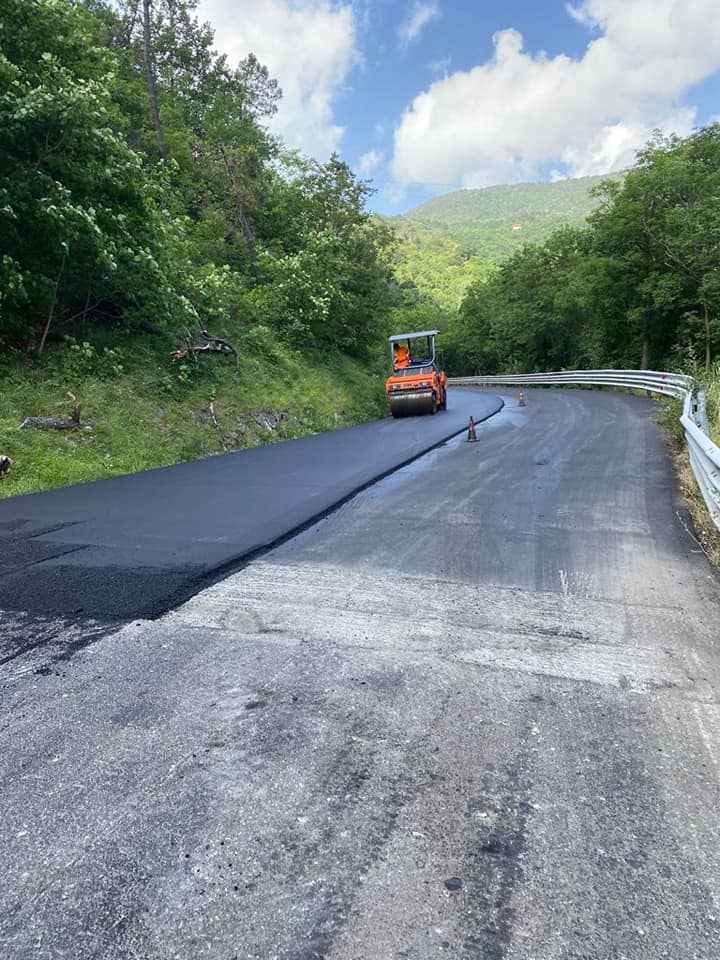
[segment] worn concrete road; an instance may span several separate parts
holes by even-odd
[[[92,617],[104,622],[158,616],[255,552],[260,551],[315,518],[378,477],[415,458],[465,428],[470,415],[481,420],[497,412],[502,404],[495,395],[454,388],[449,393],[449,409],[433,417],[383,420],[328,433],[82,485],[0,501],[0,608],[63,618]]]
[[[617,394],[529,391],[526,409],[508,406],[479,430],[477,445],[453,441],[360,494],[321,522],[159,620],[134,622],[55,664],[44,646],[5,667],[0,710],[0,956],[5,960],[319,960],[716,960],[720,955],[720,736],[719,582],[678,519],[676,484],[647,400]]]

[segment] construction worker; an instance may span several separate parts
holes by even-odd
[[[397,369],[406,367],[410,365],[410,356],[408,347],[395,343],[394,346],[394,367]]]

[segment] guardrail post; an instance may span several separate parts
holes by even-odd
[[[707,416],[706,399],[706,394],[704,390],[698,390],[693,403],[694,419],[699,428],[708,436],[710,436],[710,429]]]

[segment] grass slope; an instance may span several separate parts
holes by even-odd
[[[542,241],[561,225],[580,225],[597,203],[590,191],[606,177],[588,177],[551,183],[529,183],[458,191],[429,200],[400,217],[391,220],[403,242],[398,255],[397,269],[401,278],[414,281],[422,292],[434,296],[443,307],[456,309],[467,287],[472,281],[486,276],[496,262],[509,256],[525,243]]]
[[[110,346],[79,340],[54,349],[40,365],[28,366],[26,360],[0,365],[0,451],[14,460],[11,473],[0,479],[0,498],[151,468],[353,424],[385,415],[384,372],[337,355],[301,355],[279,343],[265,327],[248,329],[242,341],[235,340],[240,359],[206,354],[195,360],[172,363],[168,356],[170,347],[178,345],[163,337],[109,338]],[[67,416],[74,405],[66,394],[71,393],[82,403],[82,421],[92,424],[93,430],[17,429],[25,416]]]

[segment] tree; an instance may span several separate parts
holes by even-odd
[[[272,116],[277,112],[278,104],[282,96],[282,92],[276,80],[270,77],[267,67],[261,64],[252,52],[240,62],[236,72],[236,76],[243,90],[243,107],[248,112],[258,121],[262,121]]]
[[[51,0],[5,0],[13,30],[2,34],[0,61],[0,339],[42,351],[54,335],[79,323],[117,325],[143,320],[178,325],[203,320],[224,325],[262,320],[288,339],[361,355],[375,341],[399,295],[391,270],[392,231],[365,210],[369,189],[337,156],[323,164],[288,153],[266,127],[281,94],[278,85],[252,54],[234,68],[213,50],[213,31],[195,17],[196,0],[192,0]]]
[[[273,291],[261,290],[258,295],[263,302],[270,303],[278,325],[296,340],[307,340],[320,346],[336,345],[348,353],[362,354],[380,334],[380,322],[394,304],[389,255],[393,241],[391,231],[367,212],[364,205],[371,190],[334,154],[326,164],[287,157],[284,176],[277,175],[266,209],[265,231],[272,222],[274,238],[262,258],[264,276],[272,283]]]
[[[14,31],[3,35],[0,59],[0,222],[2,268],[0,338],[25,342],[34,338],[40,353],[54,324],[77,317],[116,320],[150,312],[158,319],[185,316],[190,308],[181,292],[184,266],[179,224],[162,209],[165,187],[162,178],[146,170],[141,159],[112,128],[117,120],[112,94],[113,56],[101,46],[98,24],[86,10],[70,0],[9,0]]]
[[[640,169],[660,194],[662,214],[658,222],[648,222],[647,230],[663,250],[665,262],[669,269],[682,275],[677,282],[689,281],[693,298],[701,311],[705,368],[710,370],[713,356],[713,341],[718,338],[718,318],[720,300],[720,124],[713,124],[684,141],[675,138],[655,141],[639,155]]]
[[[155,65],[150,26],[151,14],[151,0],[142,0],[143,15],[142,19],[143,25],[143,55],[148,95],[153,125],[156,133],[158,154],[163,163],[167,161],[167,156],[159,110],[155,72]]]

